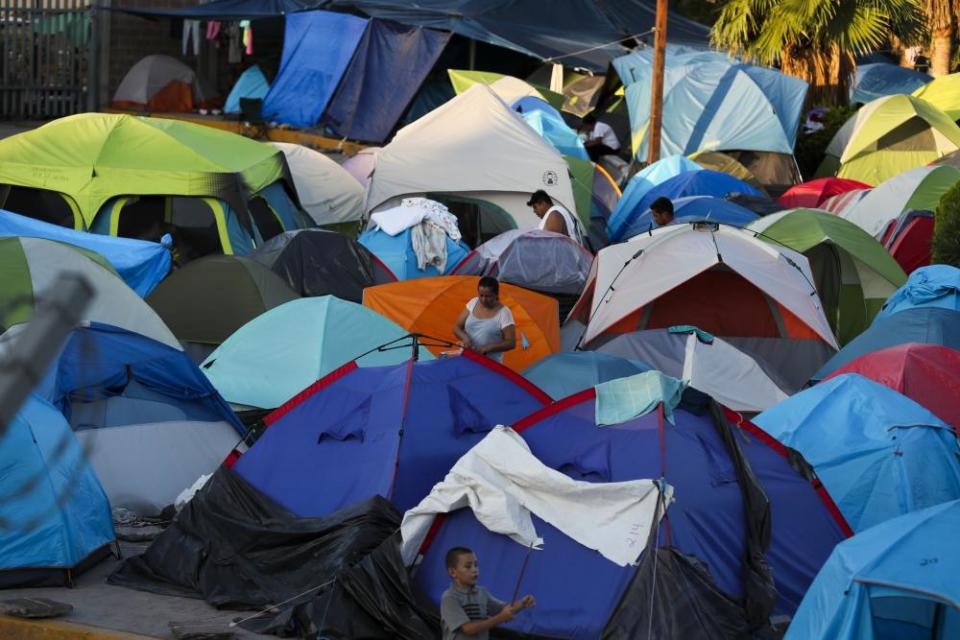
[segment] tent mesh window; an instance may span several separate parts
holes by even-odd
[[[206,255],[223,253],[215,215],[209,205],[199,198],[185,197],[171,197],[171,222],[175,229],[174,234],[174,242],[183,263]]]
[[[131,198],[129,202],[123,206],[119,214],[117,229],[117,235],[122,237],[143,239],[158,242],[164,231],[166,200],[163,196],[140,196],[136,198]]]
[[[254,196],[249,203],[249,210],[258,229],[264,241],[268,240],[284,232],[284,229],[280,220],[262,196]]]
[[[55,191],[17,186],[5,186],[0,188],[0,207],[9,211],[57,225],[74,229],[75,219],[74,213],[67,200],[67,196]]]

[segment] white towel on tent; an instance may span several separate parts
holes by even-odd
[[[382,230],[390,236],[395,236],[408,229],[414,228],[425,220],[429,220],[442,229],[451,238],[456,241],[461,239],[457,218],[441,203],[425,198],[416,197],[403,199],[400,205],[395,207],[376,212],[371,215],[371,225]]]
[[[657,505],[661,498],[660,485],[652,480],[600,483],[576,481],[540,462],[531,452],[525,441],[509,427],[498,426],[461,458],[445,477],[419,505],[406,512],[401,527],[403,541],[402,554],[407,565],[414,561],[436,515],[468,507],[487,529],[509,537],[523,546],[540,546],[543,540],[537,535],[531,516],[531,512],[583,546],[593,549],[620,566],[635,563],[647,543],[651,529],[662,514]],[[663,504],[669,504],[673,488],[663,485]]]

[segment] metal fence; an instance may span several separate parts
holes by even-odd
[[[0,0],[0,112],[0,118],[37,119],[54,118],[86,110],[91,89],[96,90],[96,11],[92,9],[90,0]]]

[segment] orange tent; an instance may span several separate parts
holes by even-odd
[[[479,276],[438,276],[397,282],[365,288],[363,304],[392,320],[409,331],[453,342],[457,341],[452,330],[457,318],[469,300],[476,296]],[[503,363],[510,368],[519,372],[545,357],[559,350],[560,343],[557,300],[513,285],[500,283],[500,299],[512,312],[517,326],[517,348],[505,353]],[[450,347],[431,347],[431,351],[438,355]]]

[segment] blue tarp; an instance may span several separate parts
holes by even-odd
[[[614,379],[629,377],[653,368],[643,362],[590,351],[574,351],[552,354],[529,367],[522,373],[525,377],[555,399],[563,398],[583,390]]]
[[[559,113],[550,105],[544,101],[533,97],[527,97],[519,100],[513,105],[514,109],[521,112],[521,116],[528,125],[544,138],[550,142],[561,154],[589,161],[589,156],[578,133],[568,126]]]
[[[861,356],[890,347],[913,342],[946,346],[952,349],[960,350],[960,312],[938,308],[918,308],[904,310],[887,317],[875,320],[870,327],[846,345],[820,368],[812,377],[812,381],[823,380],[835,371]]]
[[[323,4],[323,0],[214,0],[210,2],[181,8],[115,7],[114,10],[143,15],[165,16],[189,19],[228,20],[237,20],[274,17],[317,8]]]
[[[911,273],[906,283],[889,297],[876,317],[874,323],[904,310],[918,308],[937,308],[960,311],[960,269],[944,264],[937,264],[920,268]]]
[[[742,228],[759,219],[759,215],[733,202],[712,196],[688,196],[673,201],[675,217],[671,224],[682,224],[706,220]],[[635,215],[626,221],[619,231],[617,240],[625,240],[656,227],[652,216],[652,212],[649,208],[639,213],[639,209],[634,211]]]
[[[0,437],[0,516],[5,524],[0,529],[0,570],[23,569],[39,569],[41,573],[74,567],[94,552],[115,539],[110,507],[107,497],[69,425],[56,408],[39,397],[30,395]],[[11,587],[10,573],[0,583]],[[32,572],[22,577],[39,577]]]
[[[471,251],[463,242],[446,237],[447,259],[445,268],[442,273],[432,265],[423,270],[419,269],[417,258],[411,243],[411,230],[407,229],[395,236],[391,236],[379,229],[366,231],[358,237],[358,242],[366,247],[389,269],[398,280],[404,280],[450,274],[456,267]]]
[[[859,531],[907,512],[960,498],[960,448],[952,427],[923,407],[892,389],[857,374],[844,374],[823,382],[787,399],[757,416],[754,422],[785,445],[798,451],[814,469],[854,531]]]
[[[360,41],[368,21],[354,16],[323,11],[310,11],[287,16],[280,70],[264,100],[263,113],[265,118],[300,127],[311,127],[317,123],[334,93]]]
[[[858,640],[868,638],[899,640],[915,639],[944,640],[960,637],[960,612],[955,607],[960,600],[960,555],[957,551],[956,536],[960,528],[960,502],[954,501],[895,518],[857,535],[837,546],[811,586],[789,627],[786,638],[790,640],[807,640],[813,638],[829,638],[833,640]]]
[[[418,504],[445,475],[456,461],[496,425],[511,423],[544,406],[548,398],[531,386],[521,386],[506,369],[481,356],[462,357],[338,371],[324,378],[266,419],[270,426],[253,447],[233,467],[249,483],[301,517],[323,516],[377,495],[390,499],[402,512]]]
[[[120,277],[141,297],[146,297],[169,272],[171,267],[171,255],[161,244],[142,240],[102,235],[69,229],[0,209],[0,237],[19,236],[42,238],[72,245],[98,253],[112,265]]]
[[[743,500],[733,461],[709,412],[693,411],[682,405],[673,413],[677,423],[661,429],[657,411],[623,424],[599,429],[595,422],[595,394],[586,391],[579,401],[556,410],[553,406],[516,426],[534,455],[546,465],[582,482],[614,482],[663,477],[675,490],[676,499],[667,510],[669,525],[660,526],[659,543],[696,557],[707,566],[718,587],[733,597],[741,597],[746,531]],[[443,557],[451,546],[467,546],[475,551],[483,568],[481,583],[497,596],[508,600],[514,590],[519,568],[527,561],[521,592],[535,594],[537,605],[504,626],[512,631],[547,637],[597,639],[637,569],[620,567],[570,539],[535,517],[536,532],[544,538],[543,550],[528,555],[525,547],[480,525],[468,508],[448,515],[427,550],[416,579],[435,603],[450,583]],[[769,520],[772,535],[765,559],[770,563],[779,596],[776,611],[788,614],[795,609],[822,562],[844,535],[811,485],[792,469],[787,460],[756,437],[736,438],[742,453],[765,490],[775,516]]]
[[[850,102],[866,103],[881,97],[897,94],[912,94],[915,90],[931,81],[932,76],[889,63],[858,64],[855,80],[851,90]]]
[[[379,20],[371,20],[359,44],[355,55],[326,111],[324,121],[340,136],[356,140],[380,143],[386,140],[444,49],[452,34]]]
[[[667,54],[665,65],[661,153],[688,155],[701,150],[741,150],[764,151],[792,154],[808,84],[769,68],[742,63],[719,52],[680,52],[675,55]],[[652,49],[644,49],[616,59],[613,64],[624,85],[633,136],[633,148],[639,158],[647,157],[647,130],[651,101]]]
[[[226,100],[224,108],[224,113],[240,113],[240,98],[264,99],[269,90],[269,84],[258,65],[253,65],[245,70],[238,79],[231,90]]]

